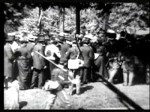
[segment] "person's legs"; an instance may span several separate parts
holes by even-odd
[[[88,74],[88,70],[89,69],[85,68],[83,70],[83,83],[86,84],[88,83],[87,74]]]
[[[50,95],[49,96],[46,100],[47,100],[46,102],[46,106],[45,109],[52,109],[53,105],[55,101],[56,95],[52,94]]]
[[[37,86],[38,73],[38,71],[34,70],[33,73],[31,81],[31,87],[29,88],[33,88]]]
[[[135,76],[133,71],[130,71],[129,74],[129,81],[128,85],[130,86],[133,85],[134,78]]]
[[[78,82],[76,84],[76,94],[80,94],[80,90],[81,84],[80,76],[78,75],[76,75],[76,79]]]
[[[79,72],[80,76],[81,83],[83,83],[83,68],[80,68],[80,74]]]
[[[108,81],[111,83],[113,83],[113,80],[117,72],[117,69],[113,69],[109,71],[109,77]]]
[[[49,62],[49,66],[50,70],[49,68],[50,72],[50,78],[51,80],[51,75],[53,70],[55,69],[53,68],[56,68],[54,64],[50,63]]]
[[[128,73],[127,72],[123,72],[123,85],[126,86],[127,86],[128,82],[127,84],[128,80]]]
[[[69,95],[72,95],[73,94],[73,90],[74,84],[71,83],[69,86]],[[74,77],[75,73],[74,75],[75,71],[74,70],[70,70],[69,73],[69,77],[70,75],[71,80],[75,78]]]
[[[44,71],[42,70],[38,75],[38,88],[40,88],[41,89],[44,84],[43,80],[44,82]]]

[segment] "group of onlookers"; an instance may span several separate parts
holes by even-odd
[[[52,63],[47,60],[49,60],[53,62],[58,65],[62,65],[64,69],[65,68],[70,69],[74,74],[74,78],[76,75],[80,76],[81,84],[86,84],[90,82],[99,81],[103,81],[99,78],[98,74],[102,76],[106,79],[111,83],[114,83],[116,78],[119,78],[116,80],[122,80],[124,86],[129,85],[129,86],[133,85],[136,75],[137,67],[140,63],[137,62],[138,58],[132,53],[130,48],[123,52],[112,53],[108,52],[106,46],[101,43],[97,41],[93,47],[91,42],[89,38],[81,37],[77,37],[77,39],[69,40],[64,36],[60,36],[60,38],[55,39],[46,39],[41,35],[38,36],[37,40],[30,38],[28,40],[24,39],[16,39],[15,36],[9,36],[5,34],[4,57],[4,73],[5,79],[4,77],[5,86],[8,87],[14,79],[17,79],[19,82],[20,89],[24,89],[22,90],[33,88],[42,88],[46,80],[51,79],[51,75],[53,70],[57,67]],[[39,53],[46,57],[44,58],[37,53]],[[78,66],[75,62],[79,61]],[[147,66],[147,71],[149,70],[149,66]],[[115,75],[119,72],[120,75]],[[144,75],[149,76],[150,75]]]

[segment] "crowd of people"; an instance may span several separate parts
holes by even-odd
[[[115,83],[119,81],[123,83],[124,86],[129,86],[133,85],[137,75],[136,74],[137,66],[140,65],[136,56],[132,54],[129,45],[124,51],[112,52],[114,53],[108,51],[112,48],[111,43],[107,46],[103,43],[99,41],[92,42],[91,39],[83,35],[77,35],[71,40],[64,36],[65,35],[60,35],[56,38],[51,36],[47,39],[42,35],[38,35],[37,39],[28,37],[28,39],[24,38],[17,38],[15,35],[11,36],[5,34],[4,57],[4,83],[5,87],[9,86],[13,80],[17,79],[19,82],[19,86],[20,90],[32,89],[37,88],[42,88],[47,80],[52,80],[53,76],[53,70],[58,68],[56,65],[60,66],[65,69],[70,70],[73,74],[73,78],[79,77],[81,82],[81,86],[86,84],[90,82],[102,81],[99,75],[103,76],[107,80],[111,83]],[[38,53],[39,53],[45,57],[40,56]],[[146,66],[148,70],[150,66]]]

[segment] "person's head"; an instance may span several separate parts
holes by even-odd
[[[82,44],[84,45],[84,44],[88,45],[90,43],[90,39],[86,38],[82,40]]]
[[[35,38],[32,38],[32,37],[27,40],[30,42],[35,42]]]
[[[72,43],[72,47],[76,47],[77,46],[76,41],[77,40],[73,40]]]
[[[43,45],[45,45],[45,38],[41,35],[39,35],[38,40],[37,39],[38,43],[39,43]]]
[[[97,51],[99,54],[103,54],[106,53],[106,50],[104,46],[100,46],[97,50]]]
[[[8,36],[5,32],[5,42],[11,44],[12,44],[14,40],[14,36]]]
[[[27,39],[21,38],[20,41],[20,45],[21,47],[25,47],[27,45],[28,41]]]
[[[72,44],[72,43],[71,39],[66,39],[66,43],[71,46]]]

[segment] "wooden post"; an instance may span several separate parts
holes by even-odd
[[[39,10],[39,15],[38,24],[40,35],[41,33],[42,29],[41,20],[43,11],[42,13],[42,7],[40,5]]]
[[[80,34],[80,8],[79,4],[77,4],[76,9],[76,34]]]
[[[65,16],[65,8],[63,6],[63,31],[64,33],[64,28]]]

